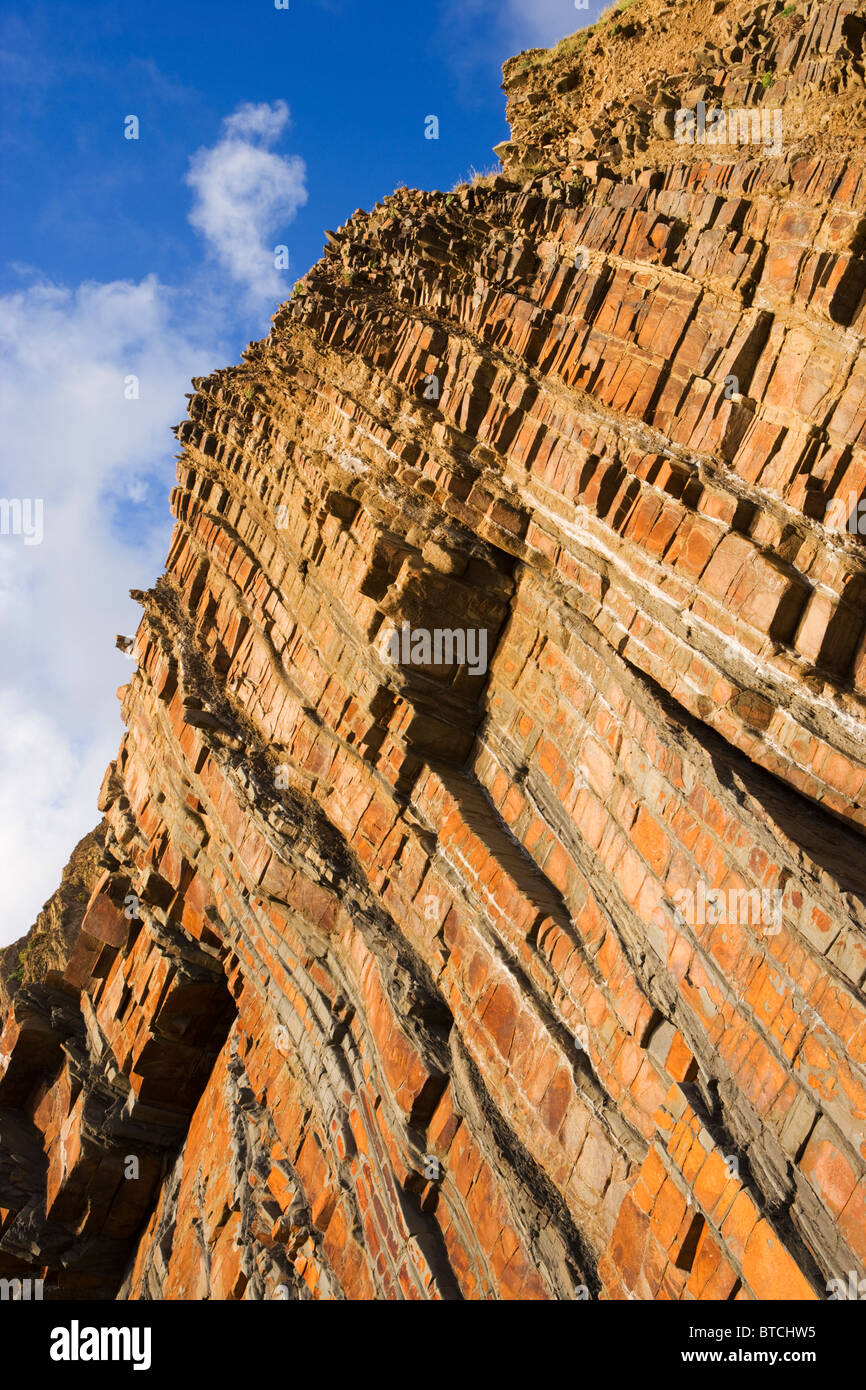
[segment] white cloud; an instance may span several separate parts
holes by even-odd
[[[284,102],[243,105],[223,122],[223,138],[212,148],[199,150],[191,159],[187,182],[195,190],[196,202],[190,214],[190,223],[205,236],[217,258],[235,281],[244,286],[251,302],[279,301],[285,296],[285,279],[275,267],[274,245],[284,244],[281,233],[307,199],[305,162],[297,156],[283,157],[270,149],[288,124],[289,110]]]
[[[486,86],[495,72],[508,59],[529,48],[546,48],[594,22],[606,6],[603,0],[589,0],[588,9],[577,9],[573,0],[446,0],[441,9],[436,39],[448,52],[450,65],[461,85],[466,100],[480,81]]]
[[[0,910],[0,945],[28,929],[42,904],[59,884],[61,870],[79,837],[99,821],[96,797],[104,768],[115,755],[122,730],[115,691],[131,674],[130,662],[114,648],[115,633],[133,633],[141,613],[127,589],[149,587],[162,569],[171,527],[166,498],[174,479],[172,424],[183,418],[188,378],[209,371],[222,352],[212,337],[206,347],[194,339],[172,291],[151,276],[140,282],[87,283],[74,290],[42,282],[0,298],[0,417],[4,422],[0,493],[5,498],[43,498],[44,540],[26,547],[21,536],[0,535]],[[139,380],[139,399],[125,399],[124,379],[133,373]],[[154,509],[141,505],[150,497],[160,501]]]
[[[548,47],[593,22],[606,6],[598,0],[590,0],[589,8],[577,9],[573,0],[506,0],[500,13],[503,30],[515,53],[531,47]]]
[[[102,744],[119,741],[118,721],[103,721],[103,739],[92,739],[82,746],[71,739],[62,719],[31,707],[25,694],[0,689],[0,831],[0,881],[2,885],[2,918],[0,922],[0,944],[7,944],[21,935],[34,921],[43,902],[59,885],[61,871],[79,838],[100,820],[94,799],[110,755]]]
[[[4,453],[0,468],[0,498],[42,499],[44,539],[37,545],[25,545],[23,536],[0,534],[0,918],[0,945],[23,934],[53,891],[74,845],[99,819],[96,798],[103,771],[116,753],[122,730],[115,690],[131,677],[130,661],[114,647],[115,633],[133,633],[141,615],[127,590],[148,588],[162,570],[172,527],[168,506],[176,446],[169,427],[185,416],[184,393],[192,376],[203,375],[235,354],[221,339],[244,323],[234,294],[226,292],[225,272],[246,289],[251,305],[285,298],[285,279],[276,271],[267,236],[290,220],[306,199],[304,161],[270,151],[290,119],[286,103],[242,105],[224,121],[220,142],[192,156],[188,180],[196,195],[189,221],[207,238],[219,266],[181,293],[150,275],[139,281],[86,282],[74,289],[48,282],[29,267],[17,271],[31,283],[0,298],[0,400]]]
[[[273,144],[286,127],[290,116],[289,109],[285,101],[279,100],[271,105],[264,103],[244,103],[222,123],[227,139],[261,139],[266,146]]]

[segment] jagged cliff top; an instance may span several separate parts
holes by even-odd
[[[662,0],[622,0],[593,23],[548,49],[530,49],[507,61],[503,69],[512,139],[497,147],[507,171],[567,168],[596,155],[612,161],[623,170],[670,163],[674,122],[664,115],[682,106],[693,110],[699,100],[725,108],[782,108],[785,152],[837,156],[862,145],[866,98],[862,50],[866,19],[864,0],[773,0],[757,5],[735,0],[707,0],[670,4]],[[676,160],[706,158],[707,148],[678,146]],[[714,151],[714,158],[735,160],[742,155],[736,148]]]

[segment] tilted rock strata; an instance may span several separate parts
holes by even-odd
[[[146,596],[122,713],[128,730],[100,795],[108,826],[104,867],[64,974],[17,991],[1,1042],[0,1133],[13,1139],[2,1177],[4,1270],[43,1270],[47,1293],[142,1298],[813,1299],[866,1262],[866,971],[864,562],[860,536],[826,524],[828,504],[865,489],[866,377],[862,371],[864,163],[818,155],[679,161],[672,145],[668,163],[625,180],[594,162],[577,178],[500,179],[448,195],[401,192],[332,233],[326,255],[239,366],[194,383],[173,500],[177,524],[164,576]],[[380,639],[401,626],[484,630],[489,670],[393,664]],[[684,922],[674,895],[702,884],[726,894],[775,893],[778,921]]]

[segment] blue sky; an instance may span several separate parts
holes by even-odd
[[[4,100],[2,119],[3,284],[15,284],[8,264],[33,264],[65,279],[189,275],[201,262],[202,248],[186,221],[190,201],[183,179],[191,152],[214,143],[222,119],[241,103],[287,101],[292,119],[282,144],[306,160],[310,200],[293,224],[289,241],[295,267],[304,270],[321,254],[322,228],[340,223],[357,206],[368,207],[401,182],[426,188],[449,187],[474,166],[493,165],[492,146],[507,137],[500,63],[520,47],[557,40],[589,20],[567,0],[432,3],[380,0],[289,0],[290,10],[276,10],[270,0],[151,0],[147,3],[61,2],[14,6],[0,27]],[[123,116],[138,114],[142,134],[138,142],[122,139]],[[440,139],[423,139],[423,120],[431,112],[440,118]]]
[[[508,137],[500,64],[522,48],[548,45],[597,17],[598,0],[578,12],[573,0],[290,0],[286,11],[269,0],[151,0],[146,4],[99,0],[8,4],[0,21],[0,412],[3,419],[0,498],[42,501],[42,534],[0,533],[0,945],[23,933],[54,888],[75,841],[96,823],[98,785],[122,733],[115,691],[131,675],[128,660],[114,648],[114,634],[134,632],[139,615],[127,589],[149,587],[161,570],[172,528],[166,500],[174,479],[172,424],[184,418],[190,377],[236,361],[246,343],[265,334],[278,303],[321,254],[324,229],[337,227],[358,207],[370,208],[398,185],[449,189],[472,169],[494,168],[493,145]],[[288,246],[289,269],[274,269],[274,246]],[[424,139],[425,117],[438,116],[439,139]],[[138,117],[139,139],[124,139],[125,118]]]

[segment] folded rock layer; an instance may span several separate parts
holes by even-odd
[[[512,133],[501,174],[447,194],[400,191],[330,234],[325,254],[239,365],[194,382],[172,503],[177,521],[165,573],[146,595],[122,703],[126,732],[99,799],[107,825],[101,871],[66,967],[16,989],[0,1041],[0,1275],[45,1278],[45,1296],[150,1299],[816,1299],[866,1266],[866,755],[866,569],[855,514],[866,483],[866,163],[862,146],[864,3],[666,5],[639,0],[547,54],[535,51],[505,65]],[[669,137],[666,112],[701,101],[791,110],[786,147],[689,148]]]

